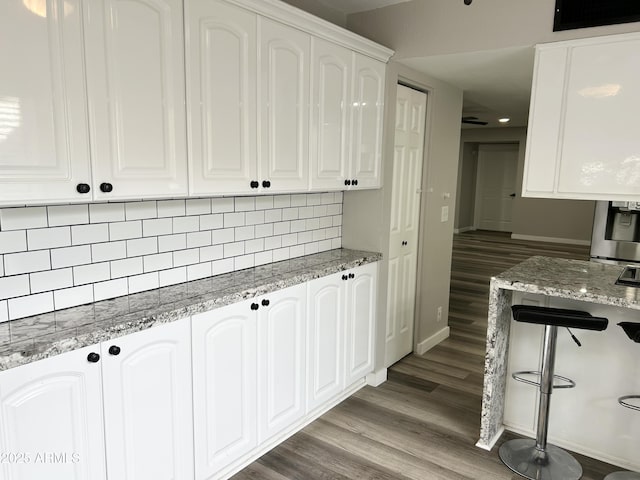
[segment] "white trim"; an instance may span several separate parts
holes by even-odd
[[[476,444],[475,446],[488,451],[492,451],[491,450],[495,444],[500,438],[503,433],[504,433],[505,429],[504,425],[500,427],[500,428],[496,434],[488,443],[484,443],[479,440]]]
[[[372,372],[365,377],[367,385],[374,387],[377,387],[383,383],[387,380],[387,367],[377,371]]]
[[[417,344],[416,351],[417,355],[422,355],[435,346],[444,340],[449,337],[451,327],[447,326],[421,342]]]
[[[464,233],[470,231],[476,231],[476,227],[474,226],[466,226],[468,227],[456,228],[455,227],[454,232],[455,234]]]
[[[316,37],[322,38],[380,61],[386,63],[395,52],[388,48],[338,26],[278,0],[225,0],[241,7],[308,33]]]
[[[518,240],[526,240],[553,243],[580,245],[588,246],[592,243],[588,240],[584,240],[564,238],[527,235],[517,234],[511,233],[511,239]]]

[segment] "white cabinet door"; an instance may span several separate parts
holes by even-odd
[[[0,2],[0,63],[2,70],[0,77],[0,204],[91,200],[91,194],[81,194],[76,191],[77,184],[90,184],[88,131],[83,61],[81,4],[80,0],[52,0],[48,2],[5,1]]]
[[[343,189],[349,172],[350,106],[352,73],[352,52],[345,48],[318,38],[312,38],[312,63],[311,78],[312,88],[310,142],[310,190]]]
[[[260,138],[259,181],[269,191],[303,191],[308,189],[309,114],[310,36],[301,31],[262,17],[259,18],[260,44],[260,67],[258,80],[259,90],[260,119],[259,126]]]
[[[251,308],[251,300],[192,316],[195,465],[196,480],[216,478],[216,473],[229,464],[255,448],[257,444],[256,409],[257,390],[256,323],[257,314]]]
[[[256,102],[257,86],[256,78],[257,64],[257,14],[221,1],[195,0],[187,2],[185,10],[187,15],[187,64],[189,119],[190,194],[226,194],[251,192],[250,182],[257,181],[257,136],[256,132],[257,114]]]
[[[187,171],[184,74],[184,42],[181,0],[96,0],[85,4],[86,57],[92,148],[92,157],[95,199],[101,199],[180,196],[187,194]],[[112,191],[104,193],[101,189],[102,184],[111,184]]]
[[[191,339],[189,318],[101,343],[102,357],[106,447],[109,478],[128,480],[177,480],[193,478],[193,434],[191,368]]]
[[[346,387],[372,372],[374,359],[374,341],[376,312],[377,272],[378,263],[371,263],[348,271],[354,276],[347,281],[346,320],[347,324],[346,345]]]
[[[344,386],[344,327],[346,282],[343,278],[346,273],[339,273],[308,282],[307,309],[307,403],[309,412],[322,405],[342,391]]]
[[[285,429],[305,415],[305,312],[306,284],[302,284],[266,295],[262,298],[258,316],[258,357],[259,361],[258,396],[259,441],[262,442]]]
[[[104,443],[100,362],[92,363],[87,360],[88,353],[99,353],[96,347],[87,347],[0,373],[0,451],[4,454],[29,455],[29,459],[16,457],[13,462],[3,462],[0,466],[0,477],[4,480],[104,480],[106,476],[104,456]],[[53,460],[54,453],[58,461]]]
[[[354,67],[352,105],[353,110],[352,129],[351,174],[350,172],[351,188],[376,188],[381,186],[380,177],[381,165],[384,104],[385,64],[360,54],[354,53]],[[357,183],[353,184],[354,179]]]

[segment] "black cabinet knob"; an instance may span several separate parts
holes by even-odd
[[[108,183],[104,182],[106,183],[101,183],[99,189],[100,187],[101,192],[106,193],[110,193],[113,189],[113,188],[112,184]]]
[[[264,180],[262,183],[263,188],[269,188],[271,186],[271,182],[267,180]]]
[[[359,180],[356,179],[352,180],[352,185],[356,185],[357,187],[358,183],[358,181]]]
[[[263,307],[264,306],[269,306],[270,302],[268,299],[263,299],[261,303]]]
[[[121,348],[115,345],[113,345],[109,347],[108,351],[110,355],[114,355],[115,356],[120,354],[121,350]]]
[[[258,310],[259,306],[257,303],[252,303],[250,307],[252,311],[253,310]]]
[[[342,275],[342,280],[347,280],[348,278],[348,276],[346,275]]]
[[[346,186],[352,185],[351,184],[351,180],[345,180],[344,182]]]
[[[250,187],[255,189],[259,187],[259,182],[254,180],[250,182]]]
[[[349,272],[348,277],[352,279],[355,278],[355,274],[351,273],[350,274]]]
[[[402,241],[402,245],[405,246],[409,243],[406,241]]]
[[[77,185],[76,189],[78,193],[82,194],[86,194],[90,192],[90,187],[88,184],[84,183],[81,183]]]
[[[90,353],[89,353],[87,357],[87,361],[91,363],[96,363],[100,360],[100,356],[98,353],[92,352]]]

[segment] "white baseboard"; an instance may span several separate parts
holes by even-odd
[[[366,376],[366,383],[370,386],[377,387],[383,383],[387,380],[387,368],[382,369],[371,373]]]
[[[491,451],[496,442],[498,441],[505,430],[504,426],[501,426],[495,436],[487,443],[486,443],[479,441],[476,443],[476,447],[489,451]]]
[[[451,327],[447,326],[428,338],[422,341],[417,345],[416,352],[418,355],[422,355],[435,346],[444,340],[449,337]]]
[[[545,242],[552,243],[558,243],[589,246],[592,243],[588,240],[584,240],[564,238],[527,235],[513,234],[512,232],[511,238],[515,240],[525,240]]]
[[[466,226],[468,227],[456,228],[454,229],[454,233],[458,234],[470,231],[474,231],[477,229],[473,226]]]

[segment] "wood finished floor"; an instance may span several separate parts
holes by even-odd
[[[479,432],[489,285],[489,278],[533,255],[588,259],[588,247],[513,240],[506,234],[491,232],[470,232],[454,236],[449,321],[451,332],[449,338],[422,356],[410,355],[388,369],[388,381],[376,388],[365,387],[233,477],[237,480],[258,479],[264,480],[367,479],[453,480],[458,479],[518,479],[500,461],[497,452],[500,443],[517,436],[508,432],[503,435],[498,445],[490,453],[475,447]],[[583,467],[585,480],[599,480],[619,468],[576,454]]]

